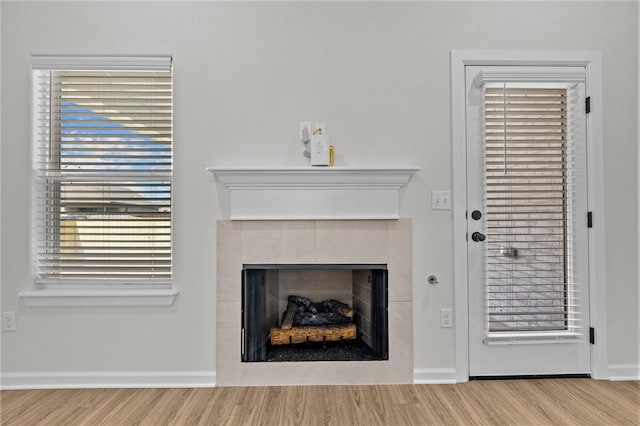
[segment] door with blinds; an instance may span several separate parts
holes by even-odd
[[[586,374],[590,373],[587,194],[585,82],[585,68],[466,67],[468,197],[467,201],[469,321],[469,376],[537,375],[542,374]]]

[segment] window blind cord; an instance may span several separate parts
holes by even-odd
[[[503,83],[503,135],[504,157],[504,175],[507,176],[507,110],[506,83]]]

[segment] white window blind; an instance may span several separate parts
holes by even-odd
[[[485,134],[486,248],[485,252],[486,282],[485,286],[488,332],[562,331],[571,332],[581,327],[579,307],[576,302],[580,285],[573,279],[573,236],[575,227],[573,142],[574,120],[580,109],[579,102],[585,100],[575,95],[571,88],[540,85],[505,84],[490,85],[484,92]]]
[[[43,286],[74,284],[170,285],[172,270],[172,75],[170,58],[68,58],[34,57],[33,62],[34,123],[33,173],[34,180],[33,249],[35,282]]]

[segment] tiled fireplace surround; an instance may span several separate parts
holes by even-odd
[[[289,385],[326,384],[362,384],[413,383],[412,299],[412,258],[411,221],[406,219],[394,220],[303,220],[217,221],[217,260],[216,381],[219,386]],[[244,264],[387,264],[389,278],[388,283],[389,361],[339,361],[242,363],[240,352],[241,308],[241,272]]]

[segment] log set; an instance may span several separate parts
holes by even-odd
[[[271,344],[277,345],[286,344],[310,342],[335,341],[353,339],[357,337],[356,327],[353,321],[353,311],[348,305],[333,299],[315,303],[307,298],[293,295],[288,297],[287,309],[282,316],[280,328],[271,328],[270,333]]]
[[[353,317],[353,310],[346,304],[333,299],[327,300],[317,303],[312,302],[310,299],[303,297],[293,295],[288,297],[288,303],[294,303],[298,312],[309,312],[313,314],[324,313],[332,313],[339,314],[346,317],[351,318]]]
[[[272,345],[279,345],[312,342],[335,341],[356,339],[357,335],[356,325],[353,323],[342,326],[329,326],[315,327],[311,326],[297,327],[293,327],[287,331],[280,328],[272,328],[270,339]]]

